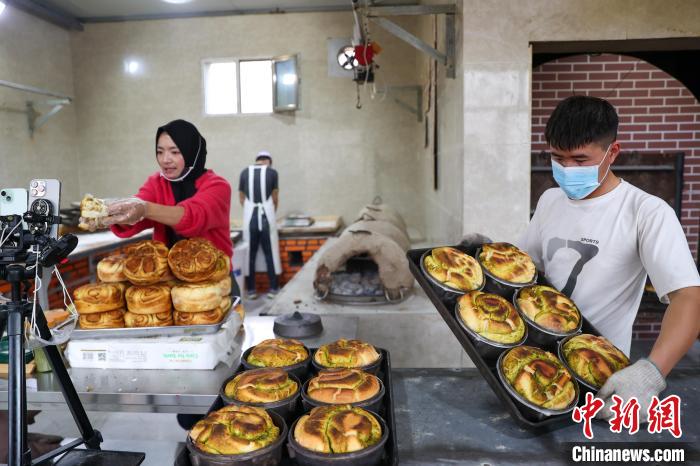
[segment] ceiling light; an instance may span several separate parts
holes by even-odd
[[[161,0],[164,2],[172,4],[182,4],[191,2],[193,0]]]
[[[0,14],[2,14],[5,9],[6,6],[4,2],[0,1]]]
[[[138,61],[134,60],[128,60],[124,62],[124,66],[125,72],[129,74],[134,75],[138,73],[141,67],[141,65]]]

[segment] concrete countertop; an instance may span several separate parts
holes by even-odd
[[[279,218],[277,221],[278,232],[281,237],[290,236],[328,236],[336,233],[343,227],[343,222],[341,216],[331,215],[313,216],[314,224],[304,227],[290,227],[284,226],[284,218]],[[231,219],[231,227],[232,231],[241,231],[243,223],[241,219]]]
[[[570,465],[571,446],[595,443],[596,448],[600,448],[602,442],[623,442],[618,447],[633,448],[641,442],[649,442],[665,448],[678,441],[685,444],[687,454],[691,444],[697,446],[700,442],[700,424],[694,416],[700,409],[700,368],[675,369],[668,378],[668,387],[664,394],[678,394],[682,400],[681,415],[683,436],[676,441],[667,431],[662,434],[649,434],[643,424],[637,434],[612,433],[607,422],[594,421],[593,430],[594,438],[590,442],[584,438],[581,424],[574,424],[549,432],[532,432],[519,427],[476,369],[399,369],[392,371],[395,411],[400,463],[416,465],[456,464],[495,465],[504,466],[528,464],[537,465]],[[686,456],[686,464],[700,464],[700,457],[691,460]]]

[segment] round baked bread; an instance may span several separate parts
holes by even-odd
[[[162,242],[150,240],[145,240],[130,246],[127,250],[127,258],[124,264],[124,273],[127,279],[132,283],[136,285],[148,285],[157,283],[164,280],[167,276],[169,272],[168,265],[168,247]]]
[[[300,388],[296,382],[288,376],[287,372],[280,368],[262,368],[258,369],[248,370],[240,373],[227,383],[224,389],[224,393],[228,398],[242,402],[249,403],[270,403],[286,399],[297,393]]]
[[[230,278],[231,264],[230,258],[225,254],[219,251],[219,256],[216,264],[216,268],[210,279],[211,281],[215,281],[217,282],[224,279],[226,277]]]
[[[562,347],[563,356],[571,369],[582,379],[590,385],[596,388],[601,388],[612,374],[628,366],[630,362],[627,356],[604,337],[587,334],[582,334],[570,338]]]
[[[97,265],[97,276],[99,281],[107,283],[122,282],[128,280],[124,274],[124,264],[126,257],[125,255],[114,255],[103,258]]]
[[[128,310],[132,313],[139,314],[156,314],[170,312],[172,308],[170,293],[170,288],[165,285],[149,285],[147,286],[133,286],[126,290],[126,301]]]
[[[516,392],[533,404],[550,410],[561,410],[569,407],[576,397],[576,389],[570,373],[555,355],[539,348],[528,346],[519,346],[507,351],[502,361],[502,370],[508,382]]]
[[[232,304],[232,300],[230,296],[224,296],[221,301],[219,307],[224,314],[226,314],[231,308]]]
[[[219,288],[221,296],[230,296],[232,287],[232,281],[230,275],[226,275],[225,277],[220,280],[216,282],[216,284]]]
[[[168,256],[168,262],[172,271],[177,278],[186,282],[196,283],[211,280],[217,271],[217,266],[221,268],[221,264],[217,264],[222,253],[212,245],[212,243],[202,238],[194,238],[179,241],[173,246]]]
[[[451,288],[463,291],[467,291],[478,289],[483,283],[484,279],[481,267],[475,259],[467,254],[454,248],[448,247],[434,248],[430,254],[426,255],[424,261],[424,269],[436,280]]]
[[[265,340],[253,347],[248,355],[246,360],[250,365],[260,367],[281,367],[290,366],[301,362],[307,360],[309,354],[302,342],[294,339],[275,338]]]
[[[76,309],[79,314],[85,314],[109,311],[125,307],[124,292],[124,287],[119,284],[105,283],[99,283],[95,284],[85,284],[75,289],[73,294],[74,302]]]
[[[299,418],[293,433],[294,438],[299,445],[308,450],[323,453],[348,453],[358,451],[369,447],[379,442],[382,436],[382,427],[373,414],[361,408],[344,405],[329,405],[312,409],[309,414]]]
[[[218,307],[212,310],[203,312],[185,312],[173,311],[173,316],[175,325],[206,325],[215,324],[223,320],[225,313]]]
[[[517,303],[522,313],[530,320],[541,327],[559,334],[573,333],[578,329],[581,318],[580,312],[572,300],[552,287],[541,285],[535,285],[522,288],[518,294]]]
[[[143,314],[139,314],[131,312],[126,312],[124,316],[125,327],[161,327],[174,325],[173,315],[171,311],[169,310],[159,313]]]
[[[96,329],[117,328],[121,328],[125,327],[124,312],[124,308],[120,309],[96,313],[83,314],[79,316],[78,321],[79,327],[82,329]]]
[[[333,368],[355,368],[368,366],[378,360],[380,356],[375,347],[368,343],[358,340],[352,340],[340,339],[335,342],[320,346],[313,357],[316,363],[324,367]]]
[[[526,325],[511,302],[500,296],[476,290],[467,293],[459,298],[457,307],[459,318],[467,327],[488,340],[504,344],[514,344],[521,341],[525,334]]]
[[[252,406],[234,405],[229,405],[211,413],[196,423],[189,433],[189,437],[196,448],[209,454],[232,455],[252,452],[264,448],[277,440],[280,434],[279,428],[275,425],[270,416],[264,409]]]
[[[220,289],[216,283],[208,282],[203,283],[185,283],[174,286],[171,290],[171,296],[173,305],[176,310],[183,312],[203,312],[218,308],[221,302],[221,296]]]
[[[353,369],[343,368],[341,369],[328,369],[320,371],[318,375],[309,381],[306,392],[309,397],[314,400],[325,403],[334,404],[343,404],[359,402],[367,400],[375,396],[379,393],[381,386],[377,377],[359,369]]]
[[[502,280],[513,283],[520,284],[529,283],[534,280],[536,273],[536,267],[530,256],[513,245],[508,243],[486,243],[482,247],[479,257],[482,266],[492,275]]]

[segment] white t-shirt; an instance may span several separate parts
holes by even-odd
[[[518,246],[527,251],[552,285],[574,300],[584,316],[607,338],[629,356],[633,323],[637,313],[648,273],[661,301],[668,304],[668,294],[681,288],[700,285],[700,278],[678,218],[672,208],[663,200],[647,193],[623,180],[616,188],[602,196],[591,199],[570,200],[560,188],[549,189],[540,198],[534,215]]]

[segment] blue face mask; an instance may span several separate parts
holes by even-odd
[[[609,145],[600,164],[591,166],[581,166],[565,167],[552,159],[551,162],[554,179],[569,198],[579,200],[586,197],[598,188],[605,179],[609,171],[610,165],[602,179],[598,181],[599,168],[605,159],[611,146]]]

